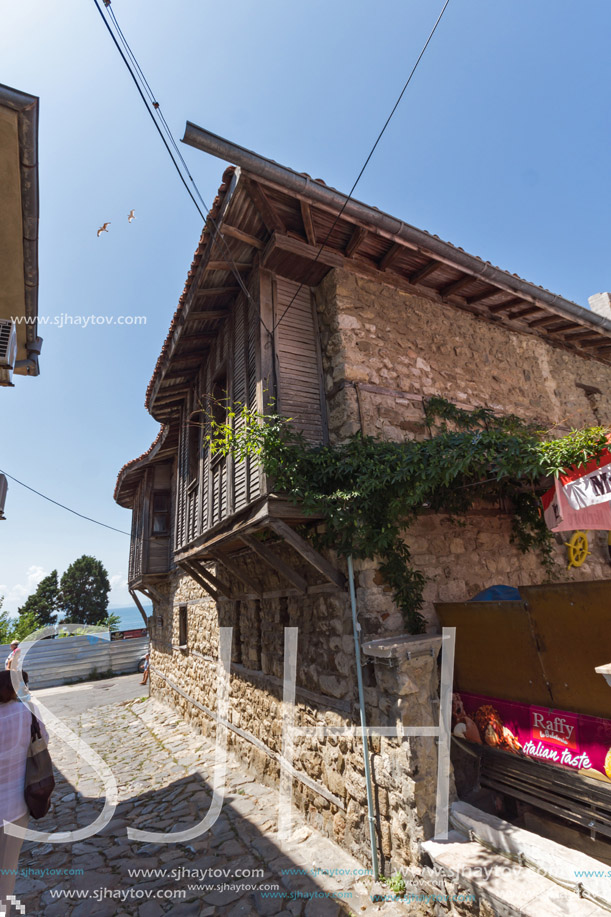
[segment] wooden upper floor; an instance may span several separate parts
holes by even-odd
[[[238,550],[253,531],[282,522],[295,523],[303,517],[286,495],[275,494],[256,460],[211,455],[206,443],[210,414],[222,421],[226,404],[243,405],[262,413],[275,405],[314,444],[328,439],[327,403],[337,389],[329,376],[323,381],[323,329],[319,329],[313,293],[334,267],[407,293],[414,293],[452,312],[457,309],[484,320],[489,324],[541,340],[561,349],[608,366],[611,352],[611,323],[431,236],[341,195],[322,184],[265,161],[259,173],[249,160],[249,168],[227,169],[198,246],[188,279],[147,391],[146,406],[164,430],[150,451],[121,470],[115,494],[118,501],[134,510],[130,582],[163,574],[173,563],[188,564]],[[324,356],[327,367],[342,356],[327,345]],[[159,531],[161,514],[167,513],[167,531]]]

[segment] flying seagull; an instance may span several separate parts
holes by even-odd
[[[110,224],[110,222],[106,222],[98,229],[97,233],[97,237],[100,237],[101,233],[104,232],[108,232],[108,228],[107,228]]]
[[[133,209],[129,211],[128,218],[128,222],[131,223],[135,218],[135,210]]]

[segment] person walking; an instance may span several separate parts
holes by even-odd
[[[32,715],[27,706],[18,699],[12,684],[11,673],[9,669],[0,673],[0,902],[5,909],[4,914],[10,914],[10,905],[7,899],[13,894],[17,873],[17,866],[23,840],[5,832],[4,823],[9,822],[22,827],[27,827],[29,815],[24,795],[27,756],[31,738]],[[44,725],[40,723],[41,732],[46,741],[48,736]]]
[[[9,670],[13,667],[17,666],[20,651],[18,642],[16,640],[10,644],[11,650],[9,655],[5,661],[5,670]]]
[[[147,651],[145,658],[143,673],[143,677],[140,683],[141,685],[145,685],[147,683],[149,676],[150,659],[150,655]]]

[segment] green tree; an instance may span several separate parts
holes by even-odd
[[[30,620],[35,617],[37,627],[47,626],[55,623],[59,609],[59,587],[57,569],[53,571],[39,583],[35,591],[18,610],[19,619],[17,625],[21,630],[20,618],[24,617]]]
[[[0,644],[5,644],[9,643],[14,623],[9,617],[7,611],[2,611],[2,605],[4,600],[4,596],[0,596]]]
[[[31,634],[38,630],[41,626],[35,613],[30,610],[19,614],[18,619],[14,622],[14,626],[10,638],[11,640],[22,641]]]
[[[109,631],[115,631],[119,630],[120,620],[120,616],[114,613],[108,613],[106,617],[98,623],[107,627]]]
[[[90,624],[94,625],[107,619],[108,596],[110,585],[107,572],[102,562],[89,555],[83,555],[72,563],[61,577],[60,586],[60,602],[64,615],[63,622]]]

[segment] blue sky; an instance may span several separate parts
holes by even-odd
[[[144,393],[185,279],[202,225],[180,183],[92,0],[64,0],[62,4],[24,0],[2,8],[0,36],[0,82],[40,96],[40,315],[145,315],[140,326],[45,327],[40,376],[1,390],[0,468],[75,509],[128,532],[129,512],[114,505],[112,494],[119,467],[148,448],[158,429],[143,407]],[[611,7],[605,0],[453,0],[355,196],[586,306],[590,294],[610,288],[609,156],[611,63],[608,47]],[[178,138],[187,119],[347,192],[390,110],[442,5],[441,0],[388,0],[376,5],[359,0],[209,3],[204,0],[113,0],[113,8]],[[43,575],[87,552],[103,560],[113,583],[111,605],[129,605],[126,584],[128,538],[80,520],[10,482],[5,521],[0,526],[0,593],[13,613]],[[208,204],[214,197],[225,165],[185,146],[182,150]],[[108,219],[110,232],[97,239],[95,230]],[[131,207],[138,218],[127,225]]]

